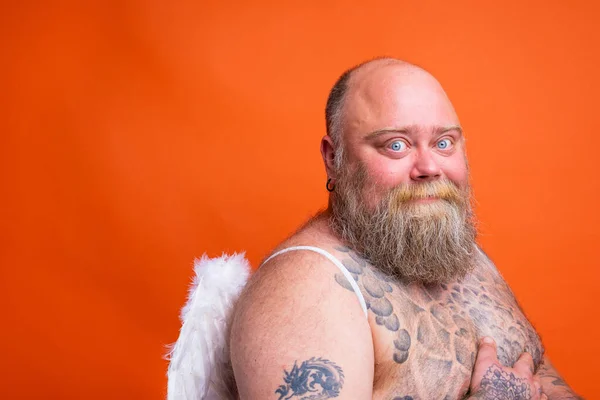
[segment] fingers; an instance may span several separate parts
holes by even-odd
[[[543,394],[544,395],[542,392],[541,382],[539,378],[540,377],[534,376],[533,379],[533,384],[534,396],[531,398],[537,398],[542,399]]]
[[[495,341],[490,337],[483,337],[480,341],[478,351],[475,367],[476,369],[478,365],[483,365],[487,366],[493,363],[498,363],[497,354],[497,350]]]
[[[495,343],[493,339],[489,337],[484,337],[479,342],[478,352],[474,367],[470,385],[471,392],[474,393],[479,390],[482,378],[488,369],[494,364],[500,365],[497,358],[497,352]]]
[[[513,368],[518,374],[524,377],[532,376],[534,373],[534,364],[532,356],[528,352],[523,352],[518,359],[514,365]]]
[[[480,341],[476,360],[471,380],[470,387],[471,393],[475,393],[479,391],[482,380],[485,374],[491,371],[495,373],[499,370],[506,372],[515,372],[509,376],[516,381],[527,386],[531,394],[531,400],[546,400],[549,398],[543,393],[540,378],[534,375],[534,364],[532,356],[527,352],[522,353],[513,368],[503,367],[498,360],[496,342],[490,337],[483,337]],[[494,370],[491,367],[495,365]],[[489,378],[494,380],[494,377]]]

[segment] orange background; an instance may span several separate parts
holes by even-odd
[[[597,293],[599,288],[598,233],[600,224],[598,163],[600,75],[598,9],[594,2],[508,1],[495,6],[472,2],[421,1],[367,2],[219,2],[215,1],[157,2],[131,1],[4,2],[0,11],[1,74],[0,141],[1,190],[0,287],[2,309],[0,399],[162,399],[166,389],[164,345],[177,340],[179,308],[184,304],[193,257],[245,250],[254,266],[272,247],[326,202],[325,177],[318,149],[324,130],[324,105],[329,88],[345,68],[376,55],[394,55],[427,67],[445,86],[465,127],[483,246],[498,265],[545,342],[548,354],[571,385],[588,398],[600,397],[597,378],[599,356]]]

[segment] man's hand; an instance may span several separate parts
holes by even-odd
[[[471,399],[502,400],[548,400],[547,396],[542,393],[540,379],[534,375],[534,364],[531,355],[524,351],[512,368],[504,367],[498,362],[496,344],[492,338],[485,337],[480,342],[470,386]]]

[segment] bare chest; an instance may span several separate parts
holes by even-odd
[[[531,352],[537,365],[541,359],[543,351],[539,337],[520,309],[506,284],[499,275],[475,273],[460,283],[427,287],[420,285],[402,286],[391,281],[367,266],[356,277],[369,309],[369,321],[373,334],[375,357],[374,399],[406,400],[411,399],[461,399],[467,392],[476,355],[478,340],[483,336],[492,336],[498,344],[498,357],[502,364],[512,366],[523,351]]]

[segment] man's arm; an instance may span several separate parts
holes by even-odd
[[[327,398],[364,400],[372,398],[374,360],[370,327],[355,295],[347,291],[335,282],[333,272],[335,267],[319,255],[302,252],[293,252],[276,257],[257,271],[237,304],[230,339],[231,357],[240,399],[296,399],[318,396],[323,399]]]
[[[547,357],[544,357],[542,364],[540,365],[536,374],[540,379],[543,392],[547,395],[550,400],[558,400],[583,399],[579,396],[571,389],[554,368]]]

